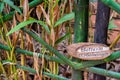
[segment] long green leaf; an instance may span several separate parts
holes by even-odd
[[[58,39],[55,43],[56,44],[57,44],[69,37],[70,37],[70,33],[66,33],[66,34]]]
[[[2,2],[0,2],[0,13],[2,13],[4,7],[4,3]]]
[[[111,20],[109,23],[108,29],[113,29],[118,27],[118,26],[114,24],[114,20]]]
[[[50,31],[48,27],[43,21],[37,20],[27,20],[29,21],[25,21],[19,24],[12,29],[7,33],[7,36],[20,29],[26,26],[26,25],[34,23],[34,22],[39,24],[43,26],[41,27],[44,27],[47,32],[50,33]]]
[[[14,4],[11,0],[3,0],[3,2],[7,4],[11,7],[17,11],[21,14],[22,14],[21,10],[19,9],[21,8],[19,8],[15,5]]]
[[[75,15],[74,16],[74,12],[70,12],[72,13],[67,14],[59,19],[55,24],[54,27],[56,27],[60,24],[66,21],[73,19]]]

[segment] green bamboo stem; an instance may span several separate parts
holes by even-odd
[[[53,74],[45,72],[43,72],[43,76],[44,75],[48,76],[54,79],[61,80],[68,80],[70,79],[64,78],[64,77]],[[35,69],[29,67],[16,65],[16,67],[24,70],[32,73],[35,74],[37,73]]]
[[[74,3],[75,7],[74,8],[75,16],[74,31],[74,43],[85,42],[87,42],[88,38],[88,10],[89,0],[74,0],[75,5]]]
[[[10,12],[10,13],[5,15],[1,18],[0,19],[0,24],[2,23],[2,19],[3,21],[4,22],[8,21],[12,19],[14,14],[15,14],[15,11],[14,11]],[[33,0],[33,1],[29,3],[29,7],[30,9],[42,3],[44,1],[42,0]],[[23,10],[21,7],[21,12]]]
[[[104,4],[108,6],[120,14],[120,5],[116,2],[114,1],[116,0],[101,0]]]
[[[118,79],[120,79],[120,73],[115,72],[103,69],[99,68],[91,67],[90,68],[86,68],[85,71],[90,72],[104,76],[112,77]]]
[[[42,53],[37,53],[39,58],[40,58],[44,57],[46,60],[53,61],[63,64],[65,64],[63,61],[56,57],[45,55],[43,57]],[[29,51],[18,48],[16,48],[15,51],[17,53],[26,55],[30,56],[34,56],[33,55],[34,52]],[[9,51],[11,50],[11,48],[0,43],[0,49],[3,49]]]
[[[91,67],[89,68],[81,69],[81,70],[94,73],[105,76],[112,77],[118,79],[120,79],[120,73],[107,70],[93,67]],[[16,65],[16,67],[24,70],[30,72],[34,74],[36,74],[36,70],[32,68],[24,66]],[[56,78],[62,80],[60,79],[65,80],[69,80],[69,79],[62,77],[61,77],[57,75],[51,74],[52,73],[43,72],[43,75],[46,75],[52,78]],[[4,63],[3,64],[10,61],[6,60],[4,60],[0,62]],[[78,77],[77,76],[76,74],[75,76],[76,72],[75,72],[74,76]],[[76,71],[79,73],[79,72],[77,69]],[[79,74],[79,76],[80,76],[80,75]],[[78,79],[77,78],[77,80],[78,80]]]
[[[116,79],[120,79],[120,73],[116,72],[110,71],[103,69],[93,67],[89,67],[91,68],[81,69],[81,70],[94,73],[105,76],[116,78]],[[20,66],[18,65],[15,67],[20,68],[24,70],[28,71],[34,74],[36,74],[36,70],[35,70],[32,68],[24,66]],[[58,76],[59,75],[54,75],[49,73],[43,72],[44,75],[47,75],[51,77],[52,78],[62,78]],[[76,80],[78,80],[77,76],[75,79]],[[64,79],[66,80],[66,78],[61,77]],[[77,69],[77,71],[78,71],[78,70]],[[75,74],[75,76],[76,76],[76,75]],[[80,75],[79,74],[79,76],[80,76]],[[67,78],[67,80],[68,80],[68,79]]]
[[[36,74],[38,72],[34,69],[29,67],[23,66],[21,66],[17,64],[12,64],[17,66],[15,67],[26,71],[27,71],[31,73]],[[59,80],[70,80],[64,77],[53,74],[45,72],[43,72],[43,75],[50,76],[48,77],[53,78]],[[3,65],[4,63],[4,65],[9,63],[13,63],[9,60],[3,60],[1,61]]]
[[[46,75],[54,79],[61,80],[71,80],[64,77],[53,74],[45,72],[43,72],[43,75]]]
[[[45,46],[46,48],[52,52],[59,58],[64,61],[64,62],[72,67],[74,67],[74,65],[72,61],[71,61],[65,56],[60,53],[58,52],[60,51],[58,51],[45,42],[44,40],[37,35],[31,31],[25,28],[22,28],[23,31],[27,33],[37,41],[41,44]]]
[[[87,42],[88,38],[88,12],[89,0],[74,0],[74,8],[75,16],[74,31],[74,43],[85,42]],[[82,75],[83,77],[82,72],[81,70],[76,70],[74,67],[72,70],[72,80],[82,80],[83,79]],[[77,59],[73,59],[73,61],[79,60]]]
[[[0,49],[3,49],[9,51],[11,50],[11,48],[0,43]]]
[[[72,80],[83,80],[83,76],[81,70],[78,70],[72,69]]]

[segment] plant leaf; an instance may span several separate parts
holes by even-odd
[[[50,31],[48,27],[43,21],[37,20],[27,20],[29,21],[25,21],[19,24],[12,29],[7,33],[7,36],[20,29],[26,26],[26,25],[34,23],[34,22],[39,24],[43,26],[41,27],[44,27],[47,32],[50,33]]]
[[[108,29],[111,29],[119,27],[118,26],[114,24],[114,20],[112,20],[109,22]]]
[[[97,2],[99,0],[90,0],[90,2]]]
[[[13,61],[7,60],[2,60],[1,63],[2,61],[2,65],[16,65],[16,63],[11,62]]]
[[[4,3],[2,2],[0,2],[0,12],[1,14],[4,8]]]
[[[58,39],[55,43],[56,44],[60,43],[61,42],[67,38],[70,37],[71,34],[70,33],[66,33],[66,34]]]
[[[67,14],[59,19],[55,24],[54,27],[55,27],[64,22],[69,20],[73,19],[75,15],[74,16],[74,12],[70,12],[72,13]]]
[[[11,0],[3,0],[3,2],[7,4],[11,7],[17,11],[21,14],[22,14],[21,10],[19,9],[21,8],[19,8],[15,5],[14,4]]]

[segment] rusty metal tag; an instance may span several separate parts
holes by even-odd
[[[113,51],[109,49],[109,47],[103,44],[95,43],[76,43],[78,44],[73,44],[68,46],[67,48],[68,54],[72,56],[73,57],[78,58],[84,60],[100,60],[105,58],[109,56]]]

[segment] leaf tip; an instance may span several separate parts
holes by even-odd
[[[6,35],[7,36],[11,35],[10,34],[9,31]]]

